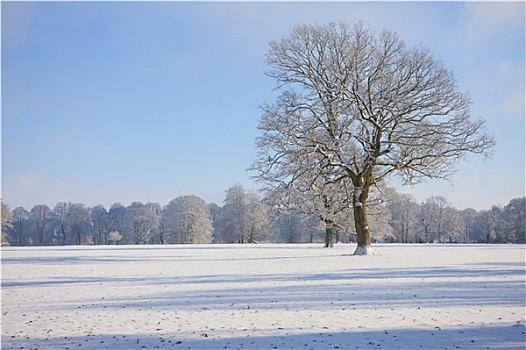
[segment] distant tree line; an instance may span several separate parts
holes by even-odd
[[[238,184],[228,189],[222,207],[214,203],[209,204],[199,197],[194,195],[177,197],[163,207],[158,203],[133,202],[127,207],[117,202],[107,209],[102,205],[89,207],[81,203],[59,202],[52,209],[44,204],[36,205],[29,211],[22,207],[11,209],[2,199],[2,245],[23,246],[80,245],[142,244],[256,243],[261,242],[292,243],[324,243],[328,248],[336,242],[355,242],[352,203],[346,206],[337,191],[326,191],[324,196],[307,195],[302,197],[301,192],[275,194],[267,192],[265,197],[261,199],[257,192],[247,190]],[[383,200],[373,201],[368,211],[371,217],[369,223],[374,242],[422,243],[526,243],[526,197],[513,198],[504,208],[496,205],[487,210],[478,211],[470,208],[462,210],[455,209],[443,196],[433,196],[418,204],[410,194],[401,194],[390,188],[383,188]]]

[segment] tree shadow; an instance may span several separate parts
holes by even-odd
[[[42,350],[49,349],[189,349],[500,349],[515,350],[524,349],[525,340],[525,329],[524,322],[506,325],[456,328],[445,329],[441,327],[408,329],[396,328],[370,330],[364,329],[341,332],[333,332],[329,329],[325,329],[321,332],[305,332],[284,328],[257,330],[238,329],[234,331],[234,335],[207,329],[197,329],[190,335],[164,329],[150,334],[137,333],[129,334],[90,334],[61,337],[55,337],[50,334],[45,338],[33,338],[13,335],[2,337],[2,349],[18,349],[35,347]]]
[[[123,329],[120,334],[87,334],[80,336],[54,337],[51,331],[47,337],[23,336],[12,322],[2,330],[2,349],[25,348],[54,349],[58,348],[119,349],[163,348],[200,349],[235,348],[262,349],[282,348],[321,349],[354,349],[475,348],[524,349],[524,314],[516,314],[522,323],[515,325],[492,325],[426,329],[422,327],[403,329],[397,326],[393,310],[434,308],[446,312],[461,307],[476,309],[490,305],[494,307],[510,307],[524,313],[525,297],[524,265],[520,263],[479,263],[468,265],[377,269],[357,267],[342,270],[311,273],[279,272],[252,274],[248,271],[236,273],[214,273],[214,261],[225,260],[205,257],[174,256],[163,253],[157,259],[186,259],[199,264],[211,264],[210,273],[186,275],[175,272],[165,275],[161,263],[158,270],[149,270],[150,275],[105,275],[51,276],[41,280],[8,280],[2,282],[2,293],[20,289],[28,295],[34,287],[48,287],[51,292],[63,287],[79,287],[75,291],[116,290],[115,297],[100,298],[81,294],[68,300],[51,300],[47,303],[29,303],[31,311],[57,315],[71,313],[80,307],[89,315],[99,314],[104,310],[117,317],[131,313],[140,317],[146,311],[156,316],[170,310],[196,314],[203,310],[215,312],[219,315],[240,315],[246,310],[277,313],[287,325],[286,317],[298,317],[289,310],[322,310],[325,315],[331,315],[336,308],[356,310],[357,315],[366,315],[373,307],[384,312],[389,327],[379,330],[355,329],[357,324],[350,323],[348,329],[327,329],[309,333],[291,326],[272,329],[233,330],[229,333],[206,329],[207,319],[197,324],[204,329],[195,329],[195,334],[180,334],[174,328],[150,332],[146,326],[139,327],[136,334]],[[70,256],[64,257],[8,258],[8,264],[29,264],[58,261],[62,264],[124,263],[131,261],[146,261],[157,265],[159,261],[150,257],[136,257],[127,252],[121,256]],[[294,259],[285,253],[267,259]],[[123,326],[129,320],[118,317],[116,327]],[[259,257],[237,257],[238,260],[266,260]],[[81,319],[74,319],[80,333],[83,324]],[[11,317],[17,311],[7,307],[8,315],[3,317]],[[325,249],[321,256],[332,258],[339,253],[327,254]],[[315,259],[319,256],[301,256],[297,258]],[[118,313],[125,307],[128,313]],[[95,269],[106,267],[98,264]]]

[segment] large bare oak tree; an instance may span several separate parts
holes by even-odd
[[[408,48],[396,33],[386,30],[376,32],[366,24],[361,22],[356,24],[302,25],[292,28],[290,34],[278,41],[272,41],[266,59],[270,69],[266,74],[276,80],[279,95],[274,103],[263,105],[259,126],[261,133],[257,140],[258,156],[251,169],[257,173],[254,177],[271,188],[292,183],[302,178],[313,179],[332,174],[326,181],[351,180],[353,185],[352,201],[358,246],[354,254],[372,254],[367,216],[367,203],[371,187],[385,178],[394,175],[401,177],[405,183],[415,183],[425,178],[445,179],[456,171],[458,161],[468,153],[477,153],[488,156],[496,141],[485,132],[485,120],[471,118],[470,108],[471,100],[466,93],[459,92],[453,73],[422,47]]]

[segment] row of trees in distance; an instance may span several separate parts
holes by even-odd
[[[2,245],[21,246],[135,244],[252,243],[262,242],[293,243],[321,242],[330,247],[335,242],[356,242],[356,234],[354,230],[352,208],[333,210],[341,201],[332,202],[326,197],[318,199],[321,203],[314,203],[312,198],[295,198],[301,205],[287,205],[283,198],[278,206],[270,194],[261,199],[257,192],[244,189],[242,185],[237,184],[228,189],[222,206],[206,202],[196,195],[179,196],[167,204],[134,202],[127,206],[115,202],[108,210],[102,205],[89,207],[81,203],[59,202],[52,209],[44,204],[36,205],[29,211],[22,207],[11,209],[2,200]],[[424,243],[438,242],[447,243],[525,243],[525,226],[526,197],[512,199],[505,207],[495,206],[487,210],[477,211],[471,208],[459,210],[451,206],[445,197],[434,196],[418,204],[411,195],[399,193],[387,187],[384,191],[384,200],[371,204],[368,210],[370,217],[369,223],[374,242]],[[311,208],[308,212],[297,208]],[[313,208],[321,208],[317,213]]]

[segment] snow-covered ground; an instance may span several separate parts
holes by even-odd
[[[2,349],[274,349],[456,349],[525,349],[525,245],[375,245],[376,256],[352,256],[354,245],[338,245],[332,249],[325,249],[318,245],[259,245],[120,246],[84,247],[2,248]]]

